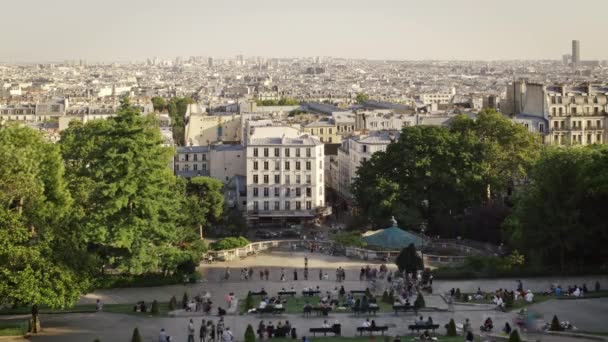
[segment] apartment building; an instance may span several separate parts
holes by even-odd
[[[311,221],[320,215],[324,215],[325,208],[324,195],[324,146],[318,138],[307,134],[301,134],[294,129],[287,127],[279,130],[275,127],[259,127],[250,137],[246,145],[247,219],[254,224],[285,224],[291,222],[299,223]]]
[[[189,178],[197,176],[207,176],[215,178],[226,184],[234,177],[245,175],[245,148],[241,145],[216,144],[208,146],[199,146],[177,147],[174,165],[175,175],[182,177]]]
[[[333,118],[328,118],[330,119],[321,120],[313,122],[308,124],[303,127],[303,131],[310,134],[318,137],[322,143],[337,144],[341,143],[341,135],[338,134],[338,129]]]
[[[558,145],[577,145],[604,144],[608,136],[608,85],[591,84],[571,85],[546,85],[534,83],[529,83],[524,80],[518,80],[507,87],[507,98],[501,108],[504,113],[512,116],[514,121],[525,125],[531,132],[535,132],[541,135],[544,143]]]

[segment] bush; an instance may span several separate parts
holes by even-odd
[[[193,284],[196,283],[202,279],[202,275],[200,272],[196,271],[192,273],[191,273],[189,277],[189,282]]]
[[[254,302],[253,297],[251,293],[251,291],[249,291],[246,297],[245,302],[245,310],[249,310],[254,308]]]
[[[555,314],[551,322],[551,324],[549,330],[552,331],[561,331],[562,329],[559,320]]]
[[[596,293],[598,291],[600,291],[600,285],[599,281],[596,281],[595,285],[595,289]]]
[[[425,307],[425,301],[422,294],[419,292],[418,291],[418,295],[414,303],[414,307],[417,312],[420,309]]]
[[[233,237],[228,237],[217,241],[210,244],[210,248],[213,250],[224,250],[238,248],[243,247],[251,243],[249,240],[241,236],[237,238]]]
[[[102,341],[98,338],[97,338],[93,341],[96,342],[100,342]]]
[[[252,328],[251,324],[248,324],[244,337],[244,341],[247,342],[255,342],[256,337],[255,334],[253,327]]]
[[[518,330],[517,331],[516,329],[512,331],[509,337],[509,338],[508,342],[521,342],[521,339],[519,335]]]
[[[138,328],[135,328],[133,332],[132,339],[131,337],[131,342],[142,342],[142,338],[139,332]]]
[[[179,274],[174,274],[166,276],[159,273],[147,273],[149,274],[135,275],[105,275],[96,279],[92,285],[93,288],[98,289],[119,288],[142,287],[152,287],[170,285],[178,284],[182,282],[183,278]]]
[[[172,296],[168,304],[169,310],[172,311],[176,310],[178,306],[178,304],[175,296]]]
[[[182,298],[182,308],[184,308],[185,309],[189,301],[189,298],[187,292],[184,292],[184,294]]]
[[[453,319],[450,319],[450,320],[446,327],[446,335],[450,337],[454,337],[457,336],[457,332],[455,323]]]
[[[196,270],[197,264],[192,258],[188,258],[188,259],[178,264],[176,270],[179,274],[184,275],[189,275],[195,272]]]
[[[151,311],[150,311],[152,315],[158,315],[160,312],[159,304],[156,299],[152,303],[151,307]]]
[[[392,304],[392,300],[389,297],[389,293],[386,289],[383,293],[382,298],[382,302],[390,304]]]
[[[367,246],[367,243],[363,240],[358,232],[341,232],[335,234],[331,237],[333,241],[344,246],[348,246],[353,247],[362,248]]]
[[[505,306],[506,308],[510,308],[513,307],[514,301],[514,293],[512,292],[508,292],[508,290],[505,294],[504,299]]]

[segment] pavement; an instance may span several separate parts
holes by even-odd
[[[377,268],[380,264],[321,254],[282,251],[229,262],[222,262],[200,266],[205,281],[197,284],[177,285],[160,287],[99,290],[83,296],[79,303],[93,303],[98,298],[107,304],[118,303],[134,303],[140,300],[148,302],[153,300],[168,301],[174,294],[179,300],[186,290],[191,296],[200,293],[210,292],[215,304],[224,306],[224,297],[231,292],[243,299],[248,290],[258,290],[263,288],[271,294],[283,288],[319,287],[323,290],[329,290],[341,285],[347,290],[360,290],[369,286],[368,282],[359,280],[359,269],[366,264]],[[34,341],[91,342],[97,337],[102,341],[128,341],[134,328],[138,327],[145,341],[156,341],[160,328],[165,328],[174,338],[174,342],[187,341],[186,330],[189,317],[152,317],[106,313],[42,315],[43,333],[30,339]],[[439,332],[444,333],[443,325],[453,318],[458,324],[469,318],[475,331],[479,333],[479,327],[487,316],[492,318],[498,332],[506,322],[513,322],[515,314],[494,311],[490,305],[454,305],[455,312],[446,312],[447,306],[438,293],[446,292],[453,287],[460,288],[462,292],[475,292],[478,286],[485,290],[501,288],[515,289],[516,279],[434,281],[434,295],[424,296],[427,306],[437,308],[441,311],[423,312],[425,318],[430,315],[436,324],[440,324]],[[531,306],[530,310],[538,313],[548,322],[555,312],[562,321],[570,321],[579,329],[589,331],[608,331],[608,298],[575,300],[554,300]],[[537,291],[547,289],[553,282],[565,285],[586,283],[589,288],[598,280],[603,284],[608,284],[608,277],[583,277],[579,278],[544,278],[522,279],[525,288]],[[389,336],[408,334],[407,326],[414,323],[415,318],[412,312],[398,315],[382,313],[374,317],[378,325],[389,325]],[[275,324],[279,321],[289,320],[296,328],[299,336],[307,334],[309,328],[322,326],[323,318],[305,318],[298,314],[287,314],[273,317],[263,317],[264,321],[272,320]],[[247,325],[257,326],[261,317],[248,315],[225,317],[226,324],[234,333],[235,341],[242,341]],[[343,326],[343,336],[353,336],[364,318],[346,314],[334,313],[327,318],[329,322],[339,321]],[[583,341],[568,337],[540,335],[526,335],[527,339],[535,341]],[[253,280],[240,280],[239,269],[252,266],[255,270]],[[335,282],[335,270],[338,266],[346,269],[346,281],[342,283]],[[309,258],[310,280],[301,281],[305,255]],[[259,269],[270,269],[270,281],[259,281]],[[202,318],[217,321],[218,316],[193,317],[198,330]],[[221,280],[227,266],[231,271],[231,279],[227,281]],[[329,280],[319,280],[318,273],[319,269],[329,274]],[[378,281],[377,295],[388,285],[385,281]],[[279,280],[282,267],[287,279],[284,283]],[[293,269],[298,271],[298,281],[293,280]],[[395,265],[386,265],[393,270]]]

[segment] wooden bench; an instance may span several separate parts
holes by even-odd
[[[411,311],[415,311],[413,306],[411,305],[393,305],[393,309],[395,313],[395,315],[397,315],[399,311],[404,312]]]
[[[352,290],[349,292],[353,295],[358,294],[366,294],[370,291],[366,290]]]
[[[265,291],[257,291],[259,292],[249,291],[249,293],[253,296],[266,296],[267,294],[268,293],[264,290]]]
[[[357,327],[357,331],[360,332],[361,337],[363,334],[363,332],[368,332],[371,334],[370,335],[374,332],[381,332],[382,336],[385,333],[383,332],[388,331],[388,326],[377,326],[375,327]]]
[[[266,306],[265,308],[261,309],[260,308],[256,308],[253,312],[261,315],[264,314],[271,314],[275,315],[277,314],[281,314],[285,312],[285,308],[283,307],[279,308],[272,306]]]
[[[341,325],[339,324],[335,324],[331,327],[327,328],[320,327],[322,328],[310,328],[308,332],[313,333],[313,336],[316,336],[316,333],[323,333],[325,337],[326,335],[327,337],[327,333],[332,333],[336,336],[341,336]]]
[[[431,331],[435,332],[435,330],[439,328],[439,325],[437,324],[413,324],[415,325],[410,325],[408,326],[409,330],[413,332],[414,331],[419,332],[422,330],[433,330]]]
[[[294,296],[296,295],[296,291],[279,291],[278,294],[280,296]]]
[[[320,294],[320,291],[314,290],[311,290],[307,291],[302,291],[302,295],[305,296],[307,296],[312,297],[312,296]]]
[[[371,314],[376,315],[376,314],[379,310],[379,306],[369,306],[365,308],[358,307],[354,307],[352,308],[353,312],[355,315],[360,314]]]

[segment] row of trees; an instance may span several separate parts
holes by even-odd
[[[259,106],[295,106],[301,104],[298,100],[290,98],[282,98],[278,100],[266,99],[268,100],[256,100],[256,104]]]
[[[175,177],[169,167],[174,151],[163,145],[155,116],[142,116],[124,99],[116,118],[73,123],[62,133],[60,143],[52,144],[44,140],[39,133],[26,127],[0,126],[0,297],[14,303],[44,304],[55,307],[69,306],[100,277],[108,270],[130,275],[161,272],[166,275],[173,273],[184,263],[197,264],[205,247],[200,238],[200,229],[223,214],[222,182],[206,177],[195,178],[189,183]]]
[[[490,110],[479,113],[475,121],[464,116],[457,117],[449,127],[421,126],[404,128],[398,140],[389,146],[385,152],[377,153],[360,167],[353,188],[354,197],[363,216],[376,227],[389,226],[388,218],[394,215],[402,226],[412,229],[425,229],[429,234],[450,237],[459,236],[498,243],[506,242],[509,246],[524,253],[527,260],[537,266],[552,265],[562,269],[602,264],[608,260],[608,254],[603,247],[608,241],[608,215],[600,208],[608,197],[608,147],[599,145],[587,147],[541,147],[538,137],[496,112]]]

